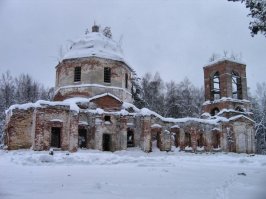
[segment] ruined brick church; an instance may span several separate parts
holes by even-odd
[[[12,106],[6,111],[5,144],[9,150],[26,148],[34,150],[46,150],[55,149],[60,150],[76,151],[80,148],[93,149],[108,151],[125,150],[130,147],[138,147],[146,152],[150,152],[156,147],[163,151],[170,151],[173,146],[186,151],[219,151],[251,153],[255,153],[255,140],[254,121],[252,120],[251,105],[247,97],[246,64],[226,59],[221,59],[204,66],[205,101],[203,105],[203,113],[201,118],[165,118],[154,112],[145,108],[139,109],[132,104],[131,81],[133,71],[123,57],[120,46],[116,42],[100,33],[98,26],[93,26],[92,31],[83,38],[73,43],[69,48],[65,55],[56,67],[56,77],[54,101],[46,101],[40,100],[36,102]]]

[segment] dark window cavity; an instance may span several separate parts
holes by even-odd
[[[81,67],[75,67],[74,74],[74,82],[78,82],[81,81]]]
[[[111,122],[111,117],[107,115],[105,117],[104,115],[104,120],[107,121]]]
[[[212,109],[210,114],[212,115],[210,116],[215,116],[216,115],[220,112],[219,108],[216,107]]]
[[[104,82],[107,83],[111,83],[111,68],[109,67],[104,67]]]
[[[125,88],[128,88],[128,74],[126,72],[125,77]]]

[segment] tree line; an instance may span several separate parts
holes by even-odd
[[[202,87],[199,88],[193,85],[190,80],[186,77],[182,81],[178,83],[174,81],[164,82],[160,76],[158,72],[154,74],[146,73],[141,79],[135,77],[133,83],[135,90],[131,93],[133,93],[134,103],[139,108],[145,107],[150,109],[156,112],[165,117],[172,117],[176,118],[185,117],[199,117],[201,113],[201,107],[204,100],[204,92]]]

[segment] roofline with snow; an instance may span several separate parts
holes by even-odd
[[[227,58],[220,58],[222,59],[218,59],[212,62],[206,64],[204,67],[205,68],[215,65],[219,64],[223,62],[231,62],[245,66],[247,65],[243,62]]]

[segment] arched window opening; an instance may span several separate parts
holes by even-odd
[[[217,72],[212,76],[211,83],[211,99],[214,100],[219,99],[221,98],[220,85],[220,77],[219,72]]]
[[[210,116],[215,116],[216,115],[221,111],[216,107],[212,109],[210,114],[212,115]]]
[[[204,134],[200,133],[198,138],[197,141],[197,146],[199,147],[203,147],[204,143],[203,135]]]
[[[235,99],[242,99],[242,90],[241,79],[237,72],[232,71],[232,97]]]
[[[191,147],[191,137],[190,133],[185,133],[185,146]]]

